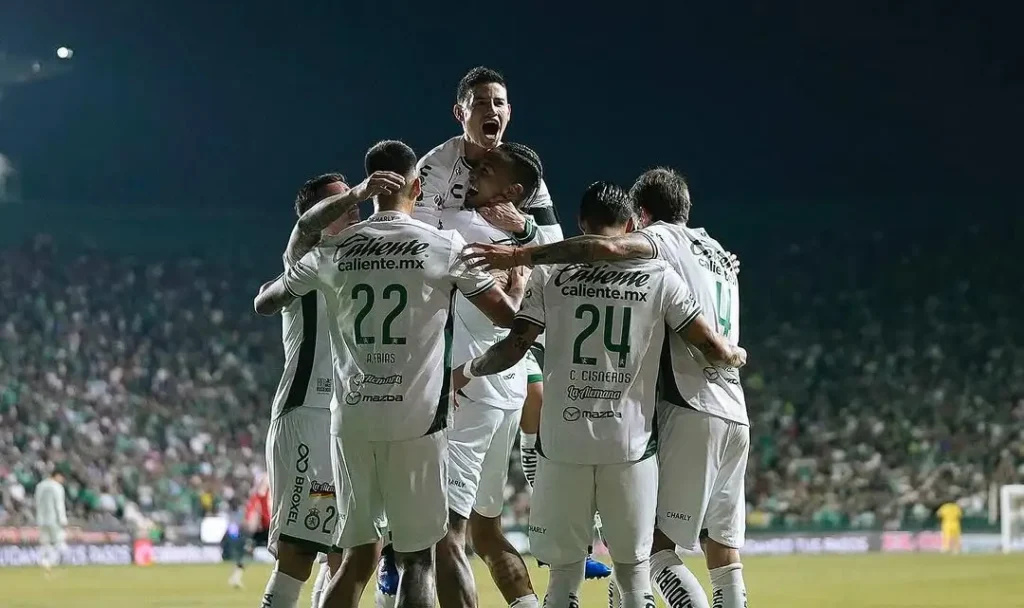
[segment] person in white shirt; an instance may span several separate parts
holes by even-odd
[[[61,554],[67,550],[65,529],[68,524],[63,474],[55,470],[48,479],[42,481],[36,486],[34,496],[36,516],[36,524],[39,528],[40,558],[40,564],[48,574],[55,565],[60,564]]]
[[[465,243],[459,235],[415,220],[409,216],[420,189],[414,152],[402,142],[384,141],[371,148],[366,155],[367,174],[392,176],[398,187],[377,195],[377,214],[322,243],[293,266],[257,299],[257,307],[269,312],[289,299],[317,289],[325,295],[330,311],[330,329],[336,364],[335,377],[343,378],[332,428],[336,469],[347,472],[349,500],[346,521],[337,543],[350,557],[373,567],[379,551],[379,520],[386,511],[400,575],[398,606],[432,606],[435,600],[433,547],[447,532],[447,433],[453,396],[450,383],[453,301],[458,292],[496,324],[509,325],[518,306],[523,286],[514,280],[508,296],[489,274],[467,270],[457,259]],[[356,606],[359,598],[337,582],[332,584],[323,600],[324,606]]]
[[[330,576],[326,555],[331,554],[336,525],[346,517],[339,509],[330,451],[330,408],[334,392],[334,372],[324,296],[313,291],[281,309],[282,337],[285,358],[283,373],[273,401],[266,451],[272,517],[267,548],[276,561],[264,594],[264,605],[268,608],[293,608],[319,554],[321,567],[313,587],[313,606],[319,605],[319,597]],[[328,173],[309,180],[300,188],[295,201],[296,214],[300,217],[321,199],[349,191],[344,176],[338,173]],[[285,270],[294,265],[309,249],[294,234],[283,257]],[[323,238],[330,238],[347,226],[359,222],[358,206],[323,230]],[[234,573],[233,582],[240,583],[241,569]],[[333,558],[335,571],[340,565],[340,555]]]
[[[691,602],[695,608],[708,606],[708,600],[694,575],[684,566],[675,551],[677,546],[690,549],[702,548],[711,580],[715,608],[740,608],[747,605],[740,553],[745,537],[745,495],[744,480],[749,444],[749,424],[739,375],[708,367],[703,359],[679,339],[669,337],[670,355],[661,367],[663,390],[659,411],[661,481],[658,500],[658,522],[651,563],[652,582],[669,605]],[[735,345],[739,337],[739,303],[737,268],[724,248],[703,229],[687,227],[691,205],[689,190],[684,178],[672,169],[658,168],[642,174],[630,190],[647,222],[655,222],[638,232],[610,238],[588,235],[537,248],[511,248],[484,244],[472,246],[465,257],[473,266],[503,268],[519,265],[557,264],[659,257],[667,261],[685,280],[719,332]]]
[[[626,260],[618,262],[545,267],[533,274],[511,334],[480,357],[456,369],[454,381],[457,388],[469,378],[496,373],[523,357],[532,339],[542,331],[549,333],[544,372],[549,399],[542,411],[538,449],[541,455],[530,517],[531,548],[537,557],[551,564],[551,576],[544,604],[550,608],[578,606],[578,589],[584,578],[584,566],[595,508],[603,512],[603,530],[614,565],[614,578],[625,608],[654,606],[649,567],[657,507],[658,482],[656,416],[658,364],[667,330],[706,355],[705,364],[726,373],[745,363],[746,353],[715,333],[701,314],[701,309],[680,276],[662,260]],[[599,181],[586,190],[580,208],[579,224],[585,233],[612,236],[627,233],[634,223],[634,207],[628,194],[614,184]]]

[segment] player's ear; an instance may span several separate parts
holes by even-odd
[[[582,234],[587,234],[587,230],[584,222],[582,218],[578,218],[577,223],[578,228]]]
[[[625,227],[625,231],[628,233],[633,232],[637,230],[637,221],[635,216],[629,218],[626,223]]]
[[[506,190],[506,194],[509,201],[515,203],[515,201],[519,201],[520,203],[525,202],[521,200],[524,191],[524,187],[519,183],[512,183]],[[516,206],[518,207],[518,203]]]
[[[461,124],[463,124],[465,119],[466,114],[465,109],[460,103],[453,104],[453,114],[457,121]]]
[[[410,194],[412,198],[418,200],[422,192],[422,181],[420,177],[416,177],[413,181],[411,185],[411,189]]]

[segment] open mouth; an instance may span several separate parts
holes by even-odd
[[[484,122],[482,126],[482,130],[484,134],[489,137],[496,137],[500,130],[500,122],[496,119],[492,119]]]
[[[478,192],[478,190],[475,186],[469,185],[466,190],[466,199],[473,199]]]

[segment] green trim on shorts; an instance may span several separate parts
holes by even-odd
[[[279,536],[279,542],[285,542],[310,552],[325,553],[329,553],[333,552],[332,545],[324,544],[288,535],[282,533]]]
[[[527,377],[527,383],[530,384],[543,383],[543,374],[529,374]]]

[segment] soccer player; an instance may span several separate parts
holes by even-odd
[[[318,605],[319,596],[330,576],[325,557],[331,550],[339,515],[330,449],[330,409],[334,391],[333,364],[324,295],[313,292],[290,303],[281,310],[285,364],[273,404],[266,450],[272,518],[270,524],[268,549],[276,561],[264,594],[264,607],[269,608],[293,608],[319,554],[321,565],[313,590],[314,607]],[[319,200],[349,191],[344,176],[338,173],[328,173],[311,179],[301,186],[295,200],[295,211],[299,218]],[[307,253],[313,243],[304,241],[295,229],[283,257],[286,270]],[[358,222],[358,206],[321,231],[323,238],[330,238],[349,225]]]
[[[552,397],[541,411],[539,450],[541,454],[531,511],[529,536],[534,554],[552,566],[545,606],[552,608],[579,606],[578,589],[582,582],[595,507],[603,512],[603,529],[614,564],[614,576],[625,608],[646,608],[654,605],[648,562],[655,525],[658,476],[655,427],[658,366],[666,326],[703,353],[706,367],[728,373],[717,365],[743,366],[746,352],[730,345],[711,329],[681,277],[662,260],[630,260],[618,262],[547,267],[534,274],[511,334],[480,357],[457,369],[453,380],[457,388],[473,378],[502,372],[523,357],[541,331],[549,332],[544,381]],[[616,185],[598,181],[584,193],[578,221],[585,234],[625,235],[635,221],[631,197]]]
[[[243,586],[242,579],[244,571],[244,565],[246,557],[251,554],[255,546],[268,544],[271,521],[271,502],[270,484],[268,476],[262,474],[256,481],[244,508],[242,527],[246,539],[236,561],[236,566],[229,580],[229,585],[240,590]]]
[[[433,546],[447,533],[447,430],[453,396],[450,383],[453,300],[457,291],[496,324],[510,325],[522,295],[523,283],[514,279],[507,295],[487,273],[469,271],[457,260],[465,243],[458,235],[410,218],[420,188],[414,152],[402,142],[386,141],[373,146],[366,155],[366,170],[372,176],[387,176],[394,186],[376,195],[377,213],[313,250],[257,298],[257,307],[269,313],[290,299],[317,289],[325,294],[331,311],[331,340],[337,355],[336,377],[347,379],[340,389],[338,415],[332,423],[337,467],[343,467],[351,484],[347,520],[337,543],[347,552],[375,560],[381,538],[376,523],[386,511],[400,576],[397,606],[434,606]],[[324,598],[323,605],[355,607],[358,598],[340,594],[335,581]]]
[[[961,521],[963,516],[963,512],[960,506],[955,502],[949,502],[940,506],[937,511],[937,516],[941,523],[942,551],[946,553],[959,554],[961,550]]]
[[[739,374],[709,367],[677,337],[669,336],[669,357],[661,367],[662,401],[659,405],[659,463],[662,469],[658,501],[658,519],[651,563],[652,582],[670,606],[689,600],[696,607],[709,605],[699,582],[676,555],[676,546],[688,549],[702,548],[710,574],[715,608],[737,608],[747,605],[740,555],[745,533],[744,475],[749,445],[749,424]],[[687,227],[691,205],[689,190],[684,178],[671,169],[657,168],[641,175],[630,191],[646,219],[656,222],[640,231],[616,237],[587,235],[540,247],[524,248],[482,244],[472,246],[464,257],[472,266],[497,268],[662,257],[684,278],[718,332],[735,345],[739,337],[739,301],[736,268],[723,248],[703,230]]]
[[[55,470],[48,479],[43,480],[36,486],[34,495],[36,515],[36,524],[39,528],[40,558],[40,564],[48,576],[53,567],[60,563],[62,553],[66,551],[65,530],[68,524],[65,501],[64,478],[62,473]]]

